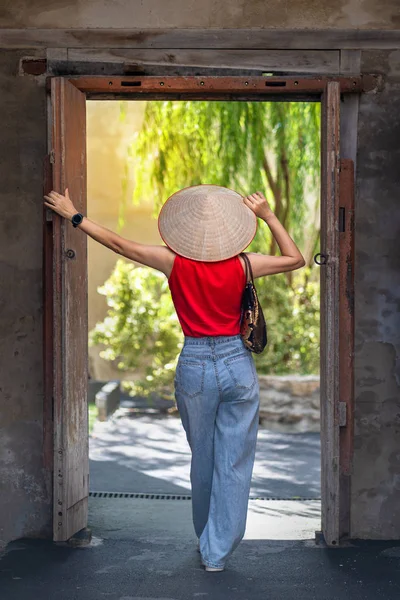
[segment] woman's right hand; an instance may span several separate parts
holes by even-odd
[[[243,198],[244,203],[259,217],[266,220],[275,214],[270,207],[268,202],[265,197],[261,192],[256,192]]]
[[[68,187],[65,191],[65,195],[60,194],[52,190],[49,194],[44,196],[45,202],[44,201],[45,206],[51,209],[58,214],[63,217],[71,220],[72,216],[78,212],[74,206],[69,196]]]

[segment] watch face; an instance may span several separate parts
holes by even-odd
[[[77,214],[75,214],[72,218],[72,223],[75,225],[77,225],[81,223],[83,219],[83,215],[79,213]]]

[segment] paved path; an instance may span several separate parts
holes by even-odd
[[[152,416],[114,418],[104,423],[97,422],[90,440],[90,490],[101,491],[183,494],[190,494],[190,450],[179,418],[175,416]],[[294,498],[320,498],[320,447],[319,434],[314,433],[292,434],[272,432],[264,429],[259,429],[255,464],[253,474],[251,496],[263,497]]]
[[[398,600],[400,596],[400,544],[395,542],[353,543],[341,548],[330,549],[314,543],[314,531],[320,528],[320,502],[316,500],[270,500],[250,499],[245,537],[230,559],[223,573],[207,573],[201,566],[191,519],[191,501],[186,499],[175,500],[91,497],[89,501],[89,525],[94,536],[90,545],[78,548],[46,541],[23,540],[10,544],[5,555],[0,560],[0,600],[102,600],[346,600]],[[139,417],[95,425],[95,437],[90,442],[92,489],[188,494],[190,453],[179,420],[175,418]],[[319,495],[319,437],[314,434],[278,434],[260,429],[252,494],[267,496]]]

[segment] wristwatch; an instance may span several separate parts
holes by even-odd
[[[76,227],[81,224],[84,217],[85,216],[80,213],[75,213],[77,214],[73,215],[71,220],[73,227],[77,228]]]

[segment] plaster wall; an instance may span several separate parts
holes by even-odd
[[[43,173],[42,162],[46,152],[46,110],[44,89],[42,83],[31,77],[17,77],[20,52],[2,51],[0,55],[0,113],[1,117],[0,160],[0,352],[1,360],[0,387],[0,547],[10,539],[22,537],[49,535],[51,518],[51,477],[43,464],[43,443],[42,282],[42,205]]]
[[[386,79],[381,92],[362,95],[360,102],[358,132],[356,215],[355,314],[356,345],[355,350],[355,446],[352,485],[352,536],[361,538],[390,539],[400,537],[400,272],[399,240],[400,236],[400,204],[399,199],[400,177],[400,50],[380,52],[362,52],[362,71],[382,73]]]
[[[128,150],[141,127],[144,115],[145,102],[125,102],[124,112],[125,117],[121,120],[120,101],[88,101],[87,106],[87,161],[88,167],[87,188],[88,216],[95,221],[127,238],[141,243],[154,244],[162,244],[158,230],[157,221],[153,216],[154,205],[151,198],[142,198],[139,206],[133,205],[131,200],[134,187],[134,173],[133,166],[128,158]],[[107,309],[105,297],[98,293],[97,289],[111,274],[117,261],[121,257],[88,238],[88,307],[89,331],[105,317]],[[102,359],[99,355],[101,347],[95,346],[89,348],[89,370],[91,378],[104,381],[110,379],[121,379],[121,372],[109,362]],[[119,230],[119,220],[124,203],[123,226]],[[122,184],[126,180],[126,188]]]
[[[116,0],[111,4],[106,0],[53,0],[49,3],[38,0],[17,0],[13,2],[6,2],[0,9],[0,27],[15,28],[160,28],[166,27],[181,28],[199,27],[242,28],[254,27],[325,28],[396,29],[400,23],[400,7],[397,0],[339,0],[333,3],[323,2],[319,0],[300,0],[282,3],[282,0],[179,0],[162,1],[158,0],[135,1],[129,0]]]

